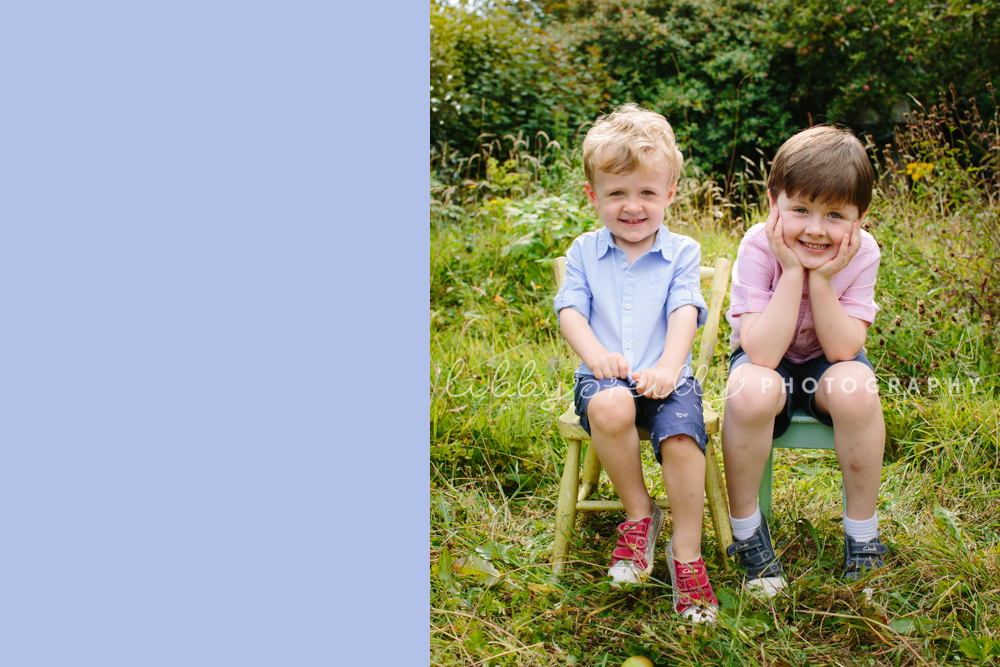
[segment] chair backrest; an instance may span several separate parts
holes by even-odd
[[[694,375],[699,382],[703,383],[708,373],[710,363],[718,341],[722,306],[728,287],[731,263],[728,258],[717,258],[713,267],[701,266],[699,275],[703,281],[710,281],[710,298],[708,302],[708,315],[702,331],[698,357],[694,367]],[[560,288],[565,278],[565,257],[559,257],[554,260],[553,267],[556,289]],[[575,365],[579,365],[579,359],[567,344],[571,360],[576,360]]]

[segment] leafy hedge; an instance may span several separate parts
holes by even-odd
[[[431,0],[431,48],[430,133],[432,147],[449,146],[465,156],[478,152],[481,143],[493,137],[522,133],[531,139],[541,132],[565,145],[579,124],[591,120],[603,102],[603,91],[610,84],[599,61],[585,50],[571,50],[517,12],[510,11],[503,5],[479,13],[462,6],[443,5]]]
[[[528,139],[540,131],[562,142],[578,142],[578,129],[612,106],[634,100],[661,112],[673,122],[686,157],[703,170],[722,178],[741,167],[741,155],[758,162],[758,148],[769,157],[790,134],[814,122],[840,122],[871,135],[878,146],[888,142],[906,110],[937,101],[939,93],[954,84],[961,104],[974,95],[985,106],[987,83],[1000,84],[1000,0],[933,4],[920,0],[873,0],[867,4],[851,0],[539,0],[510,3],[497,2],[454,6],[431,2],[432,34],[431,69],[432,148],[446,144],[466,157],[479,151],[483,132],[497,137],[522,132]]]

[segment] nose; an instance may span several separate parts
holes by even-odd
[[[810,215],[804,231],[809,235],[818,237],[823,236],[824,232],[822,224],[821,216],[817,215]]]
[[[641,205],[637,199],[628,198],[625,204],[624,209],[629,212],[637,212],[641,209]]]

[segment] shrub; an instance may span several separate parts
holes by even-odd
[[[794,83],[788,109],[801,123],[808,114],[813,120],[843,122],[855,129],[871,130],[879,144],[891,138],[894,125],[903,121],[902,115],[916,98],[926,105],[935,99],[938,92],[954,84],[963,96],[979,95],[979,104],[987,102],[986,83],[1000,79],[1000,26],[997,21],[1000,5],[996,0],[974,3],[927,3],[922,0],[882,0],[870,3],[842,0],[833,3],[816,0],[781,0],[768,4],[768,50],[776,54],[774,75]]]
[[[606,85],[601,64],[587,52],[567,52],[562,42],[545,31],[526,14],[502,1],[486,4],[466,2],[453,6],[432,0],[430,4],[431,21],[430,96],[431,124],[431,145],[441,152],[453,151],[466,156],[477,153],[483,140],[508,135],[534,137],[540,132],[563,145],[570,143],[579,124],[592,121]],[[507,157],[496,155],[502,161]]]

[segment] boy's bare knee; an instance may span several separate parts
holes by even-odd
[[[881,403],[872,371],[862,364],[850,361],[851,365],[830,377],[823,376],[819,385],[824,394],[826,406],[831,416],[835,419],[859,420],[864,421],[881,411]]]
[[[725,413],[727,418],[731,417],[740,420],[772,419],[782,403],[783,381],[780,375],[772,369],[751,364],[744,364],[735,370],[728,382],[725,406]]]
[[[602,430],[611,431],[619,431],[635,425],[635,405],[634,400],[626,390],[617,387],[599,392],[589,403],[587,409],[587,414],[590,424]]]

